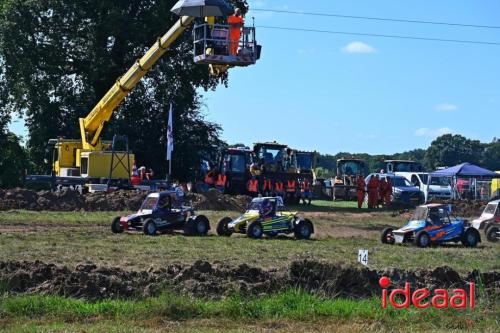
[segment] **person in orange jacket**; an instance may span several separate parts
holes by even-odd
[[[283,183],[281,180],[277,180],[274,185],[274,195],[279,196],[283,199],[284,199],[285,195],[285,188]]]
[[[361,209],[364,201],[366,190],[366,185],[364,177],[361,175],[359,175],[357,179],[357,194],[358,208]]]
[[[369,182],[368,185],[368,207],[371,209],[376,208],[378,200],[378,195],[380,182],[379,177],[380,176],[376,175],[371,177]]]
[[[241,36],[241,30],[244,25],[244,19],[242,16],[241,10],[238,8],[236,8],[234,14],[234,15],[229,16],[227,20],[229,25],[229,55],[237,55],[237,53]]]
[[[293,203],[293,199],[296,198],[297,194],[297,184],[295,180],[291,179],[292,180],[288,180],[286,184],[286,197],[290,199]]]
[[[259,194],[259,183],[256,177],[254,175],[247,183],[247,190],[248,194],[252,197],[257,197]]]
[[[301,183],[300,185],[301,189],[301,198],[305,206],[306,202],[306,198],[308,201],[307,205],[311,205],[312,197],[311,184],[308,179],[304,179]]]
[[[271,196],[272,192],[272,183],[270,179],[266,178],[265,177],[262,186],[262,192],[264,196]]]
[[[225,193],[225,191],[227,184],[227,177],[224,172],[223,172],[219,174],[215,183],[215,188],[221,193]]]

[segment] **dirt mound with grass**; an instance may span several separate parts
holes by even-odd
[[[279,270],[275,269],[266,270],[245,265],[231,266],[221,263],[212,263],[199,261],[191,265],[171,264],[161,269],[137,272],[127,271],[120,268],[97,267],[91,264],[83,264],[71,268],[36,262],[0,262],[0,281],[7,292],[14,294],[40,294],[57,295],[90,300],[113,299],[137,299],[158,295],[166,291],[184,294],[197,298],[219,299],[237,293],[244,295],[259,295],[292,289],[301,289],[327,297],[367,298],[380,294],[381,290],[378,282],[381,276],[387,276],[392,280],[392,287],[403,287],[406,281],[411,282],[413,288],[467,288],[467,283],[475,280],[478,290],[477,295],[498,297],[500,288],[500,272],[481,273],[474,271],[466,276],[462,276],[450,268],[442,267],[431,270],[408,270],[390,269],[383,271],[378,271],[361,268],[348,268],[325,262],[307,261],[293,262],[288,268]]]
[[[193,202],[193,207],[194,205],[197,209],[206,210],[225,210],[240,211],[244,211],[250,202],[251,198],[247,196],[243,195],[238,195],[234,196],[222,194],[214,189],[212,189],[207,192],[200,194],[191,193],[187,195],[187,202]]]
[[[84,194],[68,189],[63,189],[57,192],[47,191],[43,191],[37,192],[25,189],[18,188],[9,190],[0,190],[0,211],[19,209],[42,211],[132,211],[138,210],[142,202],[147,195],[147,192],[123,191],[116,191],[108,193],[102,192]],[[192,202],[195,209],[212,210],[244,210],[251,198],[244,196],[234,196],[224,195],[214,190],[212,190],[204,194],[187,194],[187,203]]]

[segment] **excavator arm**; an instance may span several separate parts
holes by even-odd
[[[100,136],[106,122],[108,122],[116,109],[162,56],[167,50],[191,24],[195,18],[190,16],[182,16],[169,31],[152,46],[141,59],[137,60],[135,64],[119,79],[85,118],[79,118],[82,142],[83,150],[101,150],[100,143]]]

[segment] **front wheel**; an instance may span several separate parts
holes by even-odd
[[[258,239],[262,238],[263,234],[263,228],[260,222],[254,222],[250,223],[247,229],[247,236],[253,239]]]
[[[223,236],[228,237],[232,235],[232,231],[229,228],[229,223],[233,222],[232,221],[232,219],[228,217],[225,217],[218,222],[216,231],[219,236]]]
[[[120,222],[121,218],[122,217],[115,217],[112,222],[111,227],[112,232],[116,234],[123,233],[124,230],[123,229]]]
[[[148,219],[144,222],[143,227],[143,233],[148,236],[156,236],[158,230],[157,227],[156,222],[152,219]]]
[[[477,244],[480,240],[480,236],[477,230],[473,228],[468,228],[464,233],[461,240],[463,245],[467,247],[476,247]]]
[[[294,234],[297,239],[306,240],[310,238],[313,232],[313,227],[311,221],[307,220],[302,220],[295,226],[294,230]]]
[[[486,237],[488,241],[493,242],[498,242],[498,241],[500,237],[500,227],[494,226],[492,226],[487,229]]]
[[[384,244],[388,244],[392,245],[395,244],[395,240],[392,228],[386,228],[382,231],[381,236],[381,242]]]
[[[430,238],[427,232],[425,231],[421,231],[417,233],[415,237],[415,245],[416,245],[421,248],[424,248],[430,245]]]

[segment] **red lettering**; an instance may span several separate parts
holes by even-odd
[[[467,306],[467,295],[464,289],[454,289],[453,291],[454,295],[450,298],[450,306],[456,309],[462,308],[466,308]],[[459,303],[456,302],[459,301]]]
[[[397,309],[409,308],[410,304],[410,283],[406,282],[405,284],[405,288],[403,289],[396,289],[392,291],[390,295],[389,300],[393,307]],[[405,298],[404,302],[400,303],[396,302],[396,296],[399,295],[403,295]]]
[[[472,310],[475,306],[475,284],[474,282],[470,282],[469,285],[469,306]]]
[[[382,292],[382,308],[386,309],[387,307],[387,289],[383,289]]]
[[[448,294],[447,290],[443,289],[436,289],[435,292],[435,296],[433,297],[431,302],[433,307],[437,309],[447,308],[448,306]]]
[[[414,306],[420,309],[426,308],[429,307],[430,303],[429,302],[421,303],[421,301],[427,298],[430,294],[430,293],[427,289],[423,288],[415,291],[412,296],[412,302]]]

